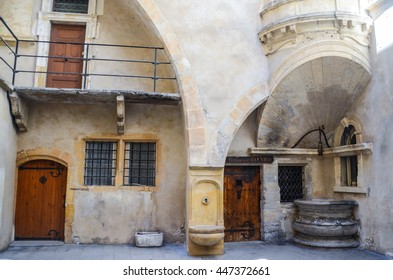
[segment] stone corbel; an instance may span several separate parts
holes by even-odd
[[[117,111],[117,133],[120,134],[124,134],[125,124],[125,100],[123,95],[117,95],[116,99]]]
[[[11,107],[11,111],[18,129],[21,132],[25,132],[27,131],[28,119],[28,106],[27,102],[20,98],[18,94],[14,91],[12,91],[9,96],[10,97]]]

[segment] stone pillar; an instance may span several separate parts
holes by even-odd
[[[278,165],[276,160],[271,164],[264,165],[263,172],[264,170],[263,179],[263,188],[264,188],[262,201],[263,209],[262,213],[263,231],[263,239],[266,241],[275,241],[283,239],[283,234],[281,226],[281,213],[282,211],[280,203],[280,191],[278,183]]]
[[[189,173],[187,195],[187,251],[189,255],[215,255],[224,253],[224,230],[223,207],[223,168],[201,167],[190,167]]]

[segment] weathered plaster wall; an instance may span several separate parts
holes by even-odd
[[[17,146],[16,133],[12,122],[8,100],[6,91],[0,85],[0,165],[0,251],[6,248],[13,238],[14,196],[14,186],[15,164]]]
[[[393,154],[393,148],[391,144],[393,140],[392,126],[393,120],[393,97],[392,93],[393,81],[391,73],[391,69],[393,64],[393,49],[392,45],[393,41],[387,27],[392,25],[392,18],[393,8],[390,8],[375,21],[375,31],[371,47],[373,74],[372,79],[367,89],[356,102],[354,108],[355,113],[363,123],[363,141],[368,142],[372,142],[374,146],[373,154],[365,162],[366,166],[365,179],[367,183],[368,193],[365,195],[343,195],[338,197],[353,198],[360,202],[358,213],[361,222],[361,237],[362,245],[368,248],[384,253],[393,252],[393,221],[391,217],[393,216],[393,209],[392,205],[393,197],[393,180],[391,155]]]
[[[256,146],[257,121],[257,111],[253,111],[255,112],[251,113],[241,126],[235,136],[232,142],[228,152],[228,156],[248,156],[249,154],[248,149]]]
[[[182,117],[178,107],[126,104],[126,112],[125,133],[121,139],[142,140],[158,140],[157,179],[157,187],[150,189],[118,186],[114,187],[91,187],[86,190],[83,185],[84,152],[82,143],[85,137],[93,137],[93,139],[117,139],[116,113],[114,104],[90,105],[77,105],[37,104],[30,107],[29,132],[20,135],[18,141],[20,154],[30,154],[44,146],[47,151],[54,150],[59,150],[72,156],[68,163],[69,170],[67,190],[66,225],[68,220],[71,228],[66,237],[66,241],[70,241],[75,236],[79,237],[81,242],[118,243],[133,242],[133,235],[136,230],[160,230],[164,232],[167,241],[179,241],[183,240],[182,230],[185,219],[185,202],[186,168],[187,164]],[[76,188],[84,190],[73,190]]]
[[[189,0],[178,2],[174,6],[173,1],[163,0],[150,1],[155,3],[164,17],[173,29],[180,46],[183,50],[187,59],[201,99],[203,110],[203,118],[205,122],[205,132],[208,154],[215,151],[214,137],[222,121],[230,112],[235,103],[253,87],[268,80],[268,65],[258,38],[257,34],[261,27],[261,21],[258,13],[260,0],[240,1],[224,1],[220,0],[212,1],[205,0],[201,1],[195,1]],[[223,166],[224,162],[207,162],[207,164]],[[250,112],[240,112],[240,117],[247,116]],[[262,101],[262,96],[259,92],[255,95]],[[227,152],[227,148],[221,151]]]
[[[98,23],[97,36],[93,42],[96,43],[133,46],[147,46],[162,47],[162,44],[154,32],[149,29],[136,12],[127,5],[126,1],[116,1],[116,6],[110,1],[105,1],[104,14],[98,17]],[[91,72],[125,75],[153,76],[154,72],[153,64],[149,63],[101,62],[96,60],[91,67]],[[93,46],[91,49],[91,56],[98,58],[108,58],[128,60],[139,60],[154,61],[155,54],[154,49],[143,49],[112,47],[105,47]],[[133,89],[149,91],[154,91],[153,86],[153,80],[148,78],[146,79],[103,77],[98,76],[96,77],[91,77],[91,88],[108,89]],[[163,92],[177,92],[176,83],[169,80],[158,80],[156,91]],[[170,65],[161,64],[157,66],[157,76],[164,77],[175,77]],[[163,50],[157,52],[157,61],[170,61]]]

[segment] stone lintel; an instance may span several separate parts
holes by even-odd
[[[117,103],[116,98],[119,94],[124,96],[124,102],[127,103],[148,104],[167,105],[177,105],[181,102],[181,97],[179,93],[168,93],[148,92],[128,90],[111,90],[89,89],[74,89],[52,88],[15,87],[15,92],[19,93],[19,96],[29,101],[41,103],[59,103],[80,104]]]

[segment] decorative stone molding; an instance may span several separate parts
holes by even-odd
[[[349,45],[354,43],[361,47],[368,47],[370,43],[369,36],[370,28],[372,24],[372,19],[368,17],[362,16],[347,12],[337,12],[312,13],[296,16],[277,21],[266,26],[259,34],[260,39],[264,47],[265,55],[270,55],[280,50],[321,41],[346,41]]]

